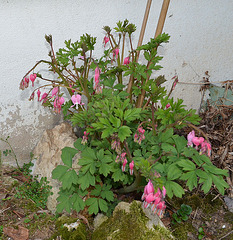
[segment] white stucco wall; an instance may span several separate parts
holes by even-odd
[[[84,33],[89,33],[97,37],[96,56],[101,55],[103,35],[102,26],[107,25],[114,27],[117,21],[127,19],[137,25],[137,30],[133,38],[136,46],[145,10],[147,0],[52,0],[48,1],[44,0],[0,0],[0,50],[1,54],[0,63],[0,137],[10,136],[10,140],[20,161],[28,161],[29,155],[44,130],[51,127],[59,122],[59,117],[42,107],[36,102],[27,101],[30,95],[30,88],[24,91],[19,91],[19,82],[26,72],[40,59],[47,59],[48,49],[44,39],[44,34],[52,34],[53,36],[55,50],[63,46],[64,41],[71,38],[74,42]],[[233,42],[233,17],[232,13],[233,7],[233,1],[229,0],[222,1],[218,0],[173,0],[170,4],[165,25],[163,30],[171,35],[170,43],[166,44],[159,52],[165,57],[162,62],[163,68],[158,74],[164,74],[168,81],[177,73],[181,82],[197,82],[201,81],[205,71],[209,71],[211,81],[221,81],[233,78],[233,60],[232,56]],[[183,98],[185,103],[189,107],[198,108],[200,103],[200,95],[198,86],[179,84],[173,95]],[[154,0],[152,3],[144,40],[144,43],[155,35],[154,34],[163,0]],[[7,147],[0,142],[0,150]],[[171,82],[166,83],[169,87]]]

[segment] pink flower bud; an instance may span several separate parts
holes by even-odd
[[[63,97],[58,98],[58,96],[54,101],[54,109],[55,113],[60,113],[61,111],[61,107],[62,105],[65,101]]]
[[[54,87],[52,90],[52,96],[51,97],[55,96],[56,95],[57,95],[59,88],[58,87]]]
[[[167,109],[171,107],[169,102],[166,106],[166,110]]]
[[[154,201],[155,199],[155,195],[154,197],[153,193],[150,193],[146,196],[145,201],[148,203],[150,203]]]
[[[100,71],[100,70],[97,66],[95,69],[95,84],[97,85],[99,83]]]
[[[38,101],[41,101],[39,100],[40,98],[41,92],[38,88],[37,94],[38,98]]]
[[[106,45],[109,41],[109,37],[105,36],[103,41],[104,43],[104,48]]]
[[[204,143],[204,138],[202,137],[193,137],[192,141],[196,146],[197,148],[203,141]]]
[[[42,96],[40,101],[44,100],[43,103],[45,103],[47,99],[48,93],[44,93]]]
[[[118,59],[119,52],[119,48],[115,48],[113,51],[113,60],[114,58]]]
[[[134,161],[133,161],[129,164],[130,170],[130,175],[133,175],[134,163]]]
[[[126,165],[127,163],[127,159],[125,158],[123,163],[122,166],[122,172],[126,171],[125,170]]]
[[[31,74],[30,77],[30,79],[32,83],[32,87],[34,87],[34,82],[37,76],[36,74]]]
[[[154,193],[154,189],[153,184],[150,179],[147,185],[146,185],[144,189],[144,194],[146,191],[146,194],[153,193]]]
[[[193,139],[195,136],[195,132],[193,129],[187,136],[188,144],[186,145],[191,146],[193,146]]]
[[[123,64],[126,65],[128,65],[130,62],[130,57],[126,57],[124,60]]]
[[[26,77],[24,79],[24,85],[26,89],[29,85],[29,79],[30,78]]]

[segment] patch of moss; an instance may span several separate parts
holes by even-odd
[[[38,212],[36,211],[40,210],[35,204],[34,202],[27,199],[24,199],[20,201],[18,199],[14,199],[13,202],[16,202],[16,205],[18,202],[18,206],[24,210],[25,215],[28,215],[33,212]]]
[[[179,224],[174,225],[176,226],[173,225],[173,230],[172,234],[177,238],[175,239],[182,240],[186,240],[190,239],[189,237],[189,233],[193,233],[196,234],[197,230],[193,227],[191,222],[183,222]]]
[[[197,208],[202,209],[205,214],[210,214],[214,212],[219,209],[222,205],[221,199],[217,198],[213,201],[213,200],[215,197],[215,195],[211,194],[206,195],[203,199],[199,194],[187,194],[182,198],[173,198],[171,201],[172,205],[176,208],[179,209],[181,205],[181,204],[185,204],[191,206],[193,211],[197,209]]]
[[[34,232],[39,229],[39,230],[44,229],[49,225],[52,226],[54,222],[55,224],[55,217],[51,215],[43,214],[38,214],[40,215],[34,214],[33,219],[31,221],[30,220],[26,226],[29,231],[29,235],[33,235]]]
[[[87,238],[87,234],[86,227],[81,221],[79,224],[76,230],[75,228],[68,230],[68,228],[63,225],[66,224],[68,225],[77,221],[79,221],[78,218],[75,218],[63,216],[58,219],[56,223],[56,228],[57,230],[49,240],[52,240],[57,239],[58,236],[65,240],[86,240]]]
[[[101,224],[99,228],[95,231],[92,236],[92,240],[120,240],[118,239],[125,240],[153,240],[157,239],[158,240],[162,239],[167,240],[172,239],[169,231],[160,227],[156,227],[156,228],[152,230],[147,228],[146,223],[148,222],[148,218],[145,215],[140,205],[135,201],[130,205],[130,212],[128,213],[122,210],[119,210],[115,212],[114,216],[110,217],[108,220]]]

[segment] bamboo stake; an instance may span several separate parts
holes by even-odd
[[[142,44],[142,43],[144,36],[147,22],[148,18],[151,5],[152,1],[153,0],[148,0],[147,3],[146,9],[145,12],[143,21],[140,34],[138,43],[137,47],[141,46]],[[138,61],[139,53],[139,51],[137,51],[137,56],[136,61]]]
[[[161,35],[163,28],[166,17],[167,12],[170,1],[171,0],[163,0],[163,4],[161,10],[160,15],[157,26],[155,35],[155,39],[160,33]],[[141,108],[143,103],[143,101],[145,97],[145,91],[143,88],[140,96],[139,94],[138,101],[139,99],[137,106],[137,107]],[[147,79],[145,83],[146,84],[149,79]]]
[[[153,0],[148,0],[147,3],[147,4],[145,12],[143,21],[140,33],[137,47],[141,46],[142,44],[142,43],[144,36],[147,22],[148,18],[151,5],[152,1]],[[132,88],[133,82],[133,76],[131,75],[128,85],[127,91],[129,94]],[[136,62],[138,61],[139,55],[139,53],[141,52],[137,51]]]
[[[164,0],[163,3],[162,8],[160,13],[160,17],[159,18],[158,23],[155,34],[154,38],[155,38],[162,33],[163,27],[165,22],[167,11],[169,6],[170,0]]]

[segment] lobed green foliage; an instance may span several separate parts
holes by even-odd
[[[182,204],[180,209],[175,213],[172,216],[173,220],[172,221],[173,224],[177,223],[181,223],[183,221],[187,221],[192,211],[192,208],[188,205]]]

